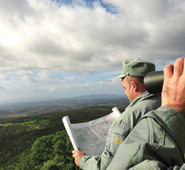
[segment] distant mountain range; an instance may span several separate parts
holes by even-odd
[[[30,113],[33,114],[42,114],[42,110],[45,113],[55,111],[61,111],[67,109],[65,108],[70,108],[86,106],[113,104],[114,105],[122,104],[127,105],[128,103],[126,96],[120,95],[119,95],[99,94],[97,95],[87,95],[69,98],[64,98],[52,100],[39,101],[31,102],[4,104],[0,104],[0,117],[6,117],[10,115],[14,115],[18,114],[22,115],[26,115]]]

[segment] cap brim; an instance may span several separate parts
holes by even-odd
[[[124,74],[122,74],[114,78],[117,79],[121,79],[125,77],[127,75]]]

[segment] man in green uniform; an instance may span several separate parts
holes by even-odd
[[[143,78],[148,72],[155,71],[155,64],[139,59],[136,58],[132,59],[127,59],[123,61],[122,74],[116,78],[120,78],[122,80],[122,84],[126,94],[130,102],[129,106],[126,109],[121,115],[118,120],[114,122],[109,130],[108,135],[103,153],[98,156],[91,156],[85,155],[84,151],[73,151],[73,156],[75,160],[76,165],[79,165],[81,169],[88,170],[100,170],[106,169],[109,164],[116,153],[117,149],[129,134],[135,126],[141,117],[151,110],[157,109],[161,104],[161,99],[160,95],[149,94],[144,86],[143,82]]]
[[[172,169],[176,170],[181,169],[185,169],[184,161],[185,141],[185,135],[184,131],[185,127],[185,59],[179,57],[176,61],[174,65],[167,65],[164,70],[164,81],[162,93],[162,106],[155,111],[151,111],[144,116],[138,123],[122,144],[119,147],[114,157],[106,170],[124,170],[130,169],[134,170],[163,169]]]

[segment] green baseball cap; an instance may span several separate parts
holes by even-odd
[[[144,76],[149,72],[155,71],[155,66],[154,64],[143,60],[138,58],[129,58],[125,60],[122,63],[122,74],[116,77],[117,79],[120,78],[120,79],[123,78],[128,75],[135,76]]]

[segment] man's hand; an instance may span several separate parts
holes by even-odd
[[[185,59],[181,58],[180,58],[178,59],[177,59],[174,65],[167,65],[164,69],[164,83],[162,93],[162,106],[168,106],[172,108],[176,109],[184,113],[185,113]]]
[[[75,163],[78,167],[79,166],[81,158],[85,155],[86,155],[83,151],[79,150],[73,150],[72,153],[72,155],[75,159]]]

